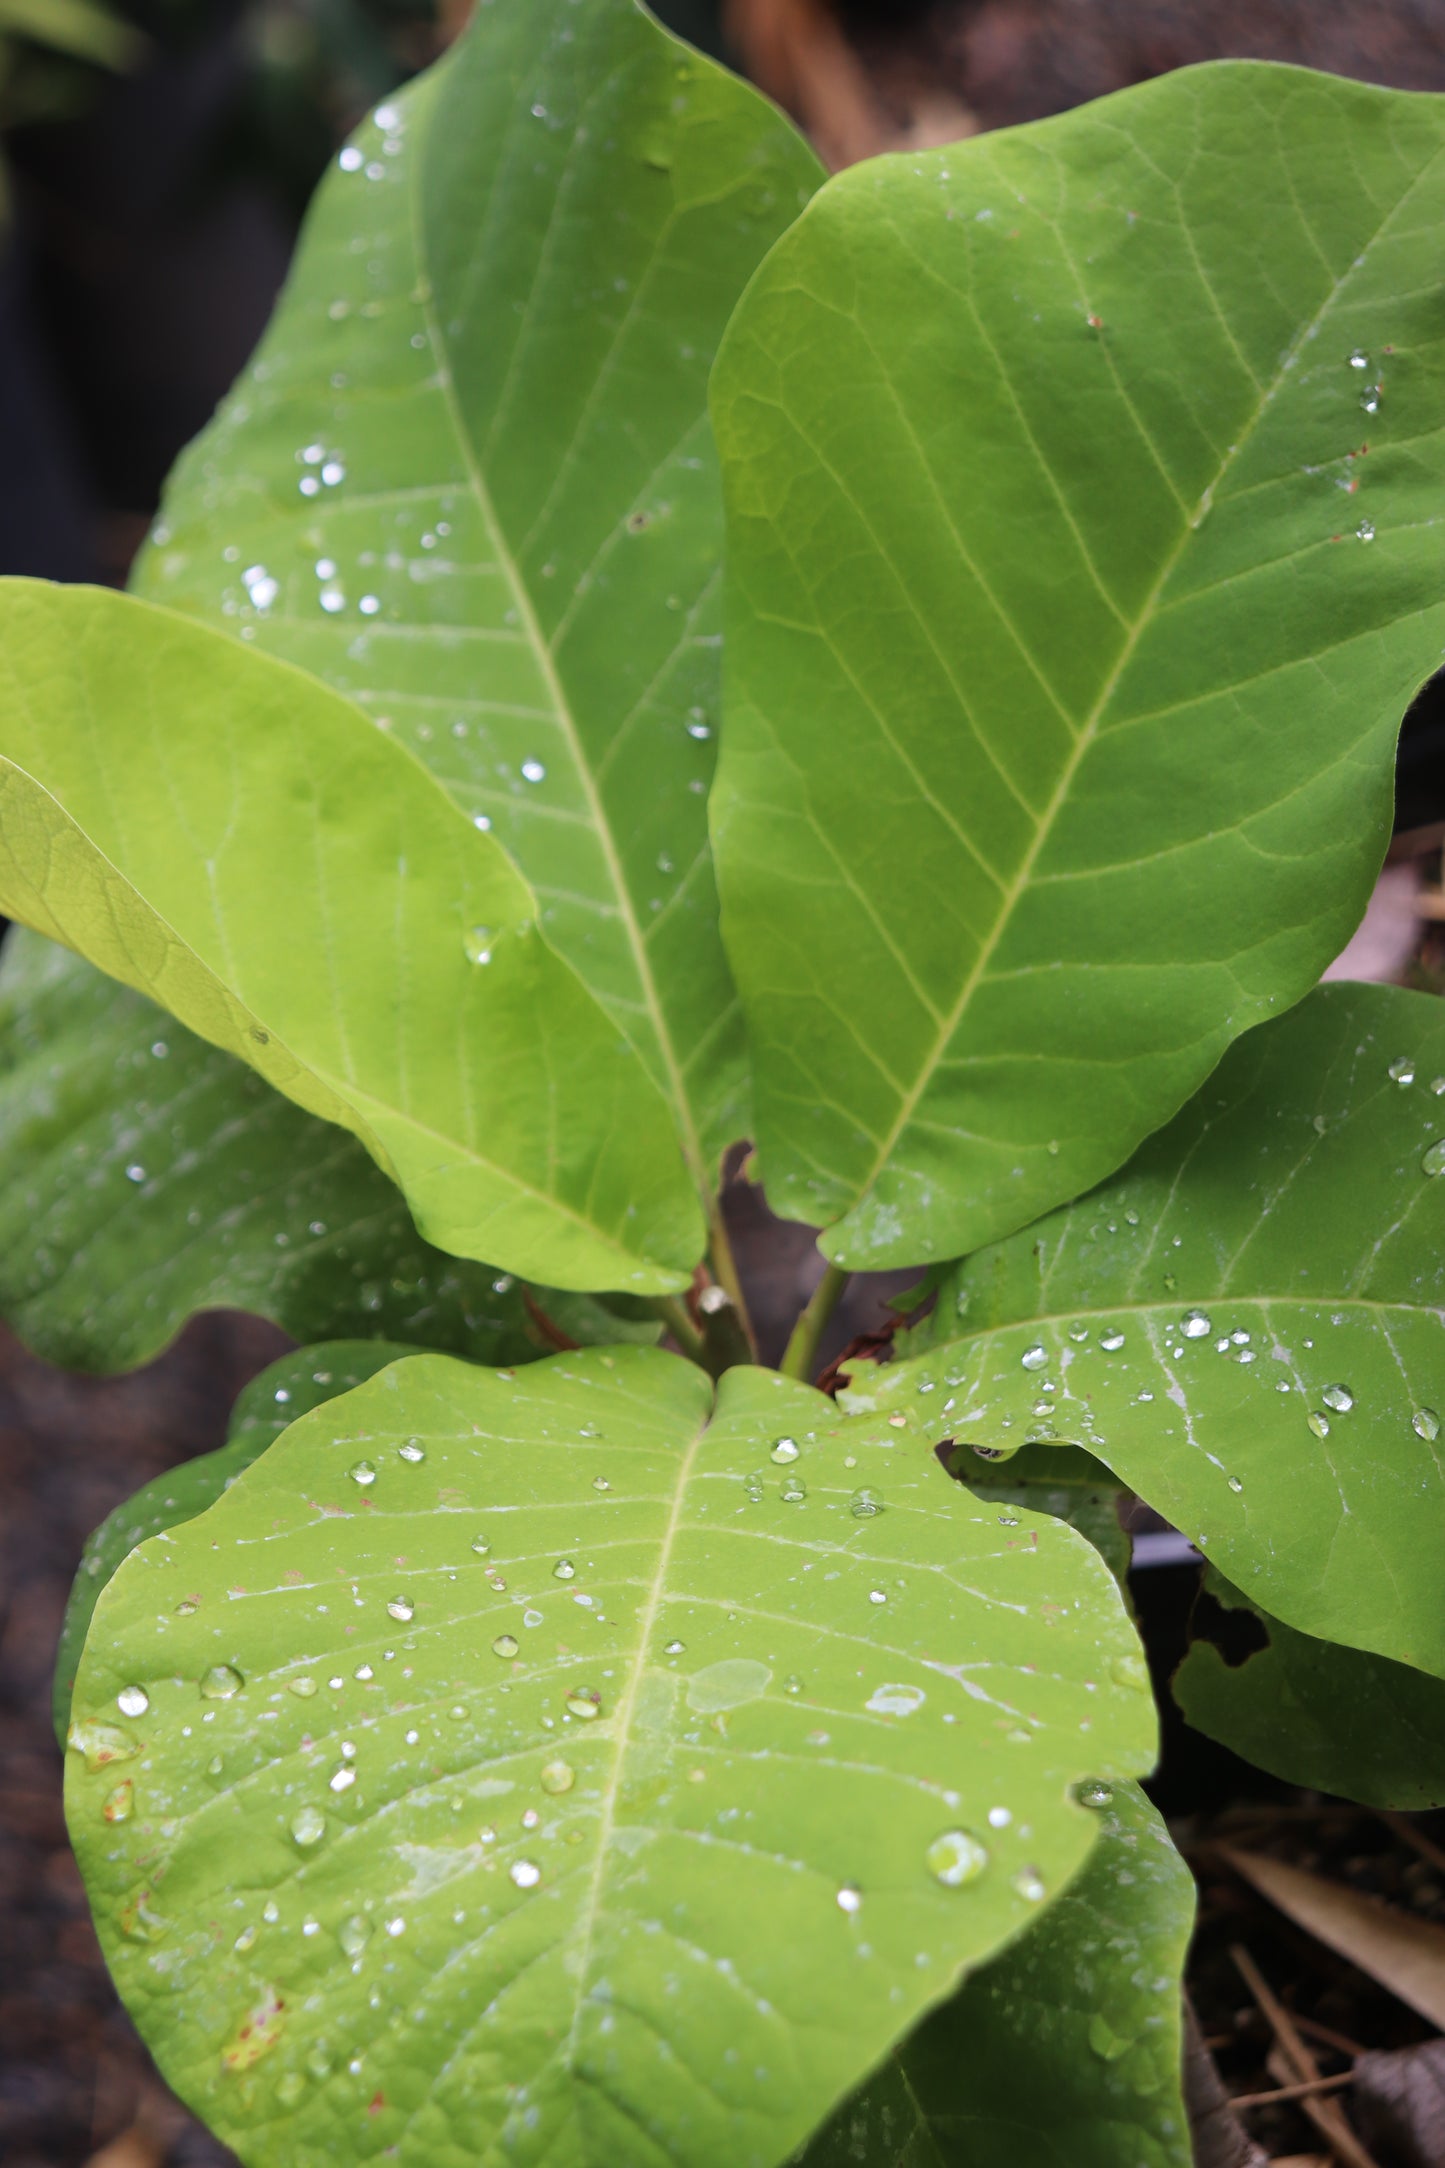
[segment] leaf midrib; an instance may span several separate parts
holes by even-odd
[[[1080,731],[1015,877],[1004,889],[1000,911],[953,1005],[941,1020],[936,1037],[857,1191],[846,1218],[860,1211],[916,1112],[967,1009],[985,976],[1068,796],[1076,773],[1097,739],[1099,729],[1124,674],[1155,619],[1159,600],[1186,550],[1204,512],[1216,501],[1220,486],[1254,436],[1298,358],[1384,232],[1445,154],[1437,151],[1427,159],[1403,193],[1383,213],[1372,233],[1358,244],[1348,270],[1333,279],[1313,316],[1297,333],[1256,402],[1254,410],[1183,521],[1177,541],[1162,566]],[[1215,299],[1208,281],[1200,279],[1206,292]]]
[[[602,1891],[608,1870],[623,1766],[630,1748],[632,1723],[641,1683],[648,1670],[647,1658],[683,1513],[684,1503],[698,1451],[710,1427],[715,1408],[708,1406],[678,1464],[669,1511],[651,1581],[637,1616],[635,1652],[613,1722],[615,1742],[610,1776],[604,1788],[593,1868],[584,1898],[579,1928],[578,1983],[571,2023],[561,2057],[568,2070],[575,2070],[582,2018],[587,1999],[588,1978],[601,1910]]]
[[[482,522],[516,608],[522,632],[534,656],[573,761],[602,854],[667,1079],[668,1095],[688,1169],[706,1210],[711,1202],[704,1158],[682,1072],[660,1000],[649,957],[608,818],[550,642],[544,636],[532,599],[504,531],[474,443],[459,404],[449,348],[437,312],[422,210],[420,157],[410,165],[408,183],[414,256],[419,274],[420,310],[437,365],[443,402]]]

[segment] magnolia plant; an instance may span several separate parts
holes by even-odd
[[[1387,842],[1398,718],[1445,645],[1445,341],[1436,258],[1445,202],[1445,103],[1260,64],[1189,70],[1053,120],[824,177],[781,115],[626,0],[485,0],[456,48],[341,150],[258,358],[176,473],[129,596],[12,580],[0,592],[0,907],[23,924],[4,952],[0,1296],[42,1354],[99,1371],[145,1361],[208,1304],[262,1311],[301,1344],[242,1396],[229,1445],[143,1491],[92,1540],[56,1683],[71,1829],[113,1978],[169,2081],[247,2163],[769,2168],[780,2161],[1185,2168],[1179,1984],[1192,1884],[1139,1785],[1156,1756],[1156,1706],[1124,1594],[1118,1496],[1135,1491],[1190,1537],[1265,1646],[1239,1669],[1196,1647],[1178,1688],[1192,1720],[1280,1773],[1391,1806],[1445,1799],[1442,1451],[1445,1022],[1424,995],[1316,982],[1359,919]],[[777,1371],[760,1365],[718,1198],[723,1153],[745,1139],[775,1211],[817,1229],[823,1275]],[[814,1385],[821,1329],[850,1272],[924,1269],[897,1356]]]

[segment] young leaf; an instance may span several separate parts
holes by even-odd
[[[720,940],[704,808],[717,726],[722,508],[705,400],[708,371],[727,316],[758,262],[822,178],[814,156],[773,106],[663,31],[633,0],[491,0],[439,66],[376,112],[322,187],[281,310],[239,391],[179,467],[139,579],[142,592],[240,631],[342,688],[410,747],[468,812],[502,839],[538,895],[546,934],[625,1032],[668,1100],[697,1184],[710,1197],[719,1151],[746,1129],[740,1019]]]
[[[1267,1645],[1232,1666],[1209,1640],[1195,1637],[1172,1682],[1173,1695],[1191,1726],[1288,1783],[1323,1790],[1379,1808],[1417,1811],[1445,1804],[1445,1684],[1438,1678],[1387,1659],[1303,1635],[1259,1610],[1211,1568],[1204,1585],[1221,1606],[1253,1613],[1267,1632]]]
[[[1103,1178],[1201,1083],[1235,1035],[1305,993],[1361,915],[1389,831],[1392,751],[1402,711],[1445,639],[1436,521],[1445,456],[1445,369],[1433,263],[1445,202],[1445,103],[1273,66],[1227,64],[1184,71],[1052,120],[856,167],[829,183],[750,286],[719,356],[713,401],[729,503],[729,716],[713,814],[727,941],[756,1046],[756,1137],[772,1202],[790,1216],[832,1224],[822,1246],[849,1267],[901,1265],[975,1249]]]
[[[875,1427],[885,1410],[902,1411],[907,1430],[991,1448],[1060,1440],[1084,1446],[1203,1547],[1247,1594],[1297,1630],[1445,1674],[1445,1619],[1439,1601],[1439,1560],[1445,1539],[1445,1312],[1438,1278],[1445,1219],[1445,1004],[1397,989],[1344,984],[1318,990],[1290,1014],[1244,1037],[1193,1101],[1110,1183],[1020,1235],[955,1267],[925,1336],[935,1350],[877,1374],[847,1401]]]
[[[88,1539],[64,1615],[57,1654],[53,1691],[54,1724],[62,1747],[69,1727],[74,1678],[96,1604],[123,1560],[143,1541],[198,1517],[297,1417],[352,1389],[395,1360],[414,1352],[405,1346],[378,1341],[341,1341],[314,1345],[286,1355],[255,1378],[236,1400],[225,1445],[161,1474],[116,1508]]]
[[[445,1256],[418,1237],[402,1198],[349,1134],[305,1114],[244,1066],[55,943],[17,927],[0,954],[0,1313],[29,1346],[53,1363],[80,1370],[123,1370],[151,1359],[200,1308],[236,1307],[267,1316],[299,1340],[375,1335],[491,1361],[529,1360],[545,1350],[519,1286],[487,1267]],[[590,1338],[612,1340],[625,1330],[599,1310]]]
[[[168,2078],[245,2158],[284,2156],[302,2168],[365,2151],[428,2168],[506,2153],[522,2167],[559,2157],[604,2168],[770,2168],[959,1974],[1008,1940],[1082,1864],[1097,1831],[1069,1787],[1146,1768],[1155,1730],[1140,1656],[1112,1578],[1086,1542],[1047,1518],[1021,1515],[1022,1545],[927,1464],[878,1443],[842,1456],[838,1410],[821,1394],[750,1367],[721,1381],[656,1350],[547,1360],[516,1376],[419,1356],[292,1427],[202,1518],[131,1554],[97,1607],[76,1690],[67,1808],[109,1962]]]
[[[1181,2090],[1181,1975],[1194,1917],[1194,1884],[1161,1819],[1137,1787],[1095,1784],[1083,1791],[1101,1820],[1100,1839],[1078,1876],[1042,1921],[932,2012],[799,2158],[805,2168],[943,2168],[1037,2168],[1064,2161],[1074,2168],[1189,2168],[1194,2158]]]
[[[341,697],[299,671],[172,614],[112,593],[13,580],[0,587],[0,907],[158,999],[202,1037],[238,1055],[305,1109],[351,1129],[402,1189],[423,1234],[437,1246],[558,1284],[649,1293],[682,1284],[701,1246],[701,1219],[656,1090],[600,1008],[537,932],[533,897],[494,839],[477,831],[415,762]]]

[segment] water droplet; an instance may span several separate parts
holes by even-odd
[[[609,1480],[602,1476],[598,1476],[593,1479],[593,1489],[599,1492],[607,1492],[611,1490],[611,1486]]]
[[[377,1471],[373,1463],[364,1459],[356,1462],[347,1471],[350,1478],[360,1487],[365,1488],[375,1483]]]
[[[782,1465],[792,1463],[798,1459],[800,1450],[795,1440],[790,1437],[780,1437],[770,1451],[770,1459],[773,1463]]]
[[[917,1686],[904,1684],[883,1684],[876,1688],[865,1704],[868,1712],[890,1716],[907,1717],[917,1712],[926,1702],[925,1692]]]
[[[1356,349],[1348,356],[1348,364],[1352,369],[1363,370],[1369,368],[1369,355],[1362,350]]]
[[[789,1503],[799,1503],[805,1501],[808,1495],[806,1485],[800,1476],[790,1473],[778,1488],[781,1501]]]
[[[1375,538],[1376,530],[1374,522],[1366,516],[1360,522],[1355,531],[1357,538],[1364,542],[1371,542]]]
[[[415,1614],[415,1605],[410,1598],[403,1596],[396,1596],[388,1602],[386,1608],[389,1616],[395,1620],[403,1623],[410,1622]]]
[[[1100,1810],[1110,1805],[1113,1798],[1113,1791],[1110,1785],[1102,1780],[1092,1779],[1081,1783],[1076,1789],[1075,1796],[1079,1803],[1091,1809]]]
[[[1197,1340],[1208,1336],[1212,1330],[1212,1323],[1209,1315],[1197,1309],[1188,1311],[1182,1321],[1180,1331],[1186,1340]]]
[[[527,782],[535,784],[545,780],[547,770],[543,763],[535,758],[527,758],[521,764],[521,774]]]
[[[574,1562],[569,1558],[559,1558],[554,1566],[553,1571],[553,1577],[560,1581],[571,1581],[575,1576],[576,1569]]]
[[[1011,1878],[1013,1888],[1019,1896],[1031,1903],[1041,1902],[1047,1894],[1046,1886],[1036,1868],[1024,1867]]]
[[[990,1856],[987,1848],[965,1830],[953,1829],[943,1833],[929,1846],[925,1856],[927,1867],[937,1881],[950,1888],[964,1886],[978,1879],[988,1866]]]
[[[464,947],[468,960],[475,965],[488,965],[492,959],[494,936],[493,928],[479,924],[468,928],[464,936]]]
[[[884,1502],[880,1495],[874,1490],[865,1487],[857,1490],[851,1495],[849,1511],[853,1517],[863,1519],[876,1517],[885,1510]]]
[[[679,1655],[685,1652],[686,1645],[681,1640],[675,1639],[668,1642],[665,1646],[664,1653],[671,1655]]]
[[[1435,1141],[1423,1156],[1421,1163],[1422,1171],[1428,1176],[1435,1176],[1445,1172],[1445,1139]]]
[[[1227,1479],[1228,1488],[1236,1495],[1242,1493],[1244,1486],[1242,1479],[1235,1475],[1230,1475]]]
[[[397,1938],[404,1934],[406,1927],[406,1922],[403,1916],[395,1916],[385,1922],[385,1931],[391,1938]]]
[[[123,1715],[134,1718],[144,1715],[149,1707],[149,1697],[145,1690],[138,1685],[127,1685],[117,1696],[117,1705]]]
[[[840,1910],[849,1915],[858,1914],[863,1901],[861,1891],[854,1885],[844,1885],[836,1892],[836,1902]]]
[[[1389,1079],[1402,1086],[1413,1084],[1416,1074],[1414,1061],[1407,1057],[1401,1057],[1391,1063],[1388,1070]]]
[[[481,1558],[490,1555],[491,1546],[489,1540],[480,1535],[473,1539],[471,1546],[472,1552]]]
[[[1100,1336],[1100,1345],[1105,1351],[1116,1352],[1125,1345],[1125,1335],[1120,1331],[1116,1330]]]
[[[338,1938],[341,1948],[348,1957],[355,1958],[361,1955],[371,1937],[372,1930],[370,1924],[363,1916],[358,1914],[345,1919],[338,1930]]]
[[[1012,1458],[1018,1447],[1001,1447],[974,1443],[970,1449],[980,1459],[992,1463],[1000,1462]]]
[[[995,1806],[989,1810],[987,1818],[991,1827],[998,1829],[1007,1828],[1012,1822],[1013,1817],[1011,1811],[1006,1806]]]
[[[1327,1407],[1338,1412],[1349,1412],[1354,1407],[1354,1397],[1352,1392],[1345,1384],[1333,1384],[1324,1389],[1321,1397]]]
[[[106,1823],[118,1823],[129,1819],[133,1810],[134,1796],[133,1782],[127,1778],[114,1787],[106,1796],[102,1805],[102,1813]]]
[[[492,1652],[500,1658],[511,1659],[517,1656],[519,1649],[519,1644],[516,1638],[509,1633],[504,1633],[493,1639]]]
[[[325,1818],[316,1807],[308,1805],[301,1808],[291,1819],[289,1826],[291,1837],[298,1847],[305,1849],[313,1848],[322,1841],[326,1829]]]
[[[351,1788],[356,1780],[356,1770],[348,1763],[343,1763],[332,1775],[329,1780],[329,1789],[335,1794],[339,1794]]]
[[[565,1760],[557,1759],[545,1764],[540,1773],[540,1782],[543,1790],[550,1795],[559,1796],[571,1790],[575,1782],[575,1772]]]
[[[541,1879],[541,1868],[537,1863],[524,1859],[513,1861],[508,1871],[510,1880],[520,1889],[530,1889],[536,1887]]]
[[[228,1700],[241,1691],[245,1683],[242,1674],[231,1665],[219,1664],[209,1668],[202,1676],[199,1682],[199,1691],[202,1697],[211,1700]]]
[[[1110,1667],[1112,1676],[1119,1685],[1137,1691],[1149,1691],[1150,1681],[1147,1664],[1141,1656],[1131,1653],[1115,1658]]]
[[[1372,415],[1378,412],[1383,394],[1382,388],[1378,383],[1367,387],[1359,394],[1359,404],[1365,413]]]
[[[521,1817],[521,1823],[523,1828],[530,1831],[540,1826],[541,1818],[539,1811],[532,1807],[527,1807]]]
[[[783,1679],[782,1684],[783,1691],[790,1696],[796,1696],[802,1694],[804,1690],[804,1681],[799,1675],[789,1674]]]
[[[568,1693],[565,1699],[565,1707],[576,1718],[586,1721],[596,1718],[601,1712],[601,1696],[596,1690],[579,1689]]]
[[[1043,1368],[1048,1360],[1047,1352],[1042,1344],[1036,1343],[1025,1350],[1020,1358],[1021,1365],[1026,1371],[1034,1372]]]
[[[1306,1419],[1308,1427],[1315,1436],[1322,1440],[1330,1435],[1330,1426],[1328,1418],[1323,1411],[1316,1409],[1309,1412]]]
[[[142,1183],[147,1179],[145,1167],[137,1162],[127,1166],[125,1171],[128,1180],[136,1184]]]
[[[884,1605],[887,1600],[886,1592],[875,1589],[869,1592],[869,1602],[874,1605]]]
[[[1433,1408],[1421,1406],[1414,1411],[1412,1418],[1412,1427],[1418,1436],[1427,1442],[1433,1442],[1440,1436],[1441,1418]]]
[[[411,1438],[398,1448],[398,1457],[409,1464],[419,1464],[425,1461],[426,1451],[420,1440],[416,1438]]]
[[[762,1502],[766,1494],[766,1485],[765,1478],[761,1471],[751,1471],[742,1478],[745,1495],[750,1503],[757,1504]]]
[[[309,1676],[300,1676],[288,1682],[290,1692],[299,1698],[306,1699],[315,1695],[317,1688],[315,1679]]]
[[[998,1524],[1006,1527],[1015,1527],[1021,1524],[1019,1514],[1006,1508],[999,1511],[997,1515]]]

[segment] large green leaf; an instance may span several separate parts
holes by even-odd
[[[1174,1697],[1191,1725],[1289,1783],[1332,1792],[1377,1807],[1416,1811],[1445,1804],[1445,1684],[1438,1678],[1390,1660],[1303,1635],[1255,1608],[1212,1568],[1205,1574],[1205,1588],[1226,1609],[1250,1611],[1266,1632],[1266,1645],[1232,1665],[1209,1639],[1195,1638],[1173,1681]]]
[[[63,1746],[68,1728],[76,1670],[97,1602],[122,1562],[141,1543],[200,1515],[300,1415],[350,1390],[412,1350],[377,1340],[322,1343],[290,1353],[263,1371],[237,1398],[224,1446],[162,1473],[115,1509],[88,1538],[66,1608],[57,1653],[53,1695],[54,1727]]]
[[[1287,69],[1227,63],[1178,73],[1053,120],[860,166],[832,181],[770,257],[739,308],[718,362],[713,403],[729,500],[729,714],[713,814],[727,941],[756,1044],[756,1134],[770,1197],[788,1216],[832,1224],[822,1246],[849,1267],[956,1255],[1007,1233],[1106,1175],[1198,1086],[1236,1034],[1304,994],[1360,916],[1389,831],[1392,746],[1405,704],[1445,641],[1438,514],[1445,469],[1445,321],[1439,309],[1438,233],[1445,216],[1445,103]]]
[[[889,1371],[864,1373],[849,1402],[872,1429],[891,1411],[905,1434],[998,1448],[1055,1438],[1084,1446],[1199,1544],[1253,1600],[1302,1632],[1445,1673],[1439,1562],[1445,1542],[1445,1308],[1440,1280],[1445,1214],[1445,1004],[1397,989],[1336,984],[1240,1041],[1197,1097],[1110,1183],[1018,1236],[965,1262],[941,1288],[934,1319],[908,1346],[935,1345]]]
[[[423,1234],[438,1246],[562,1285],[650,1292],[683,1284],[702,1242],[701,1219],[658,1092],[613,1024],[536,930],[534,898],[493,837],[479,832],[405,750],[319,681],[169,612],[104,591],[11,580],[0,587],[0,907],[162,1002],[202,1037],[238,1055],[305,1109],[351,1129],[400,1184]]]
[[[1111,1576],[1081,1537],[1042,1516],[999,1517],[887,1443],[842,1447],[839,1411],[814,1390],[748,1367],[721,1381],[651,1349],[555,1358],[512,1376],[419,1356],[293,1426],[204,1516],[131,1554],[98,1605],[76,1689],[67,1807],[108,1961],[167,2076],[246,2161],[392,2158],[430,2168],[561,2159],[607,2168],[763,2168],[787,2154],[897,2035],[1071,1879],[1096,1832],[1070,1786],[1147,1767],[1155,1729],[1142,1661]]]
[[[1194,1883],[1157,1813],[1137,1787],[1091,1784],[1082,1793],[1100,1815],[1101,1838],[1081,1872],[1046,1917],[928,2017],[800,2158],[807,2168],[1000,2168],[1190,2168],[1194,2155],[1181,2089],[1181,1974],[1194,1916]]]
[[[348,1133],[311,1118],[242,1065],[53,942],[18,928],[6,940],[0,967],[0,1316],[46,1360],[75,1369],[131,1368],[158,1353],[196,1309],[236,1306],[271,1318],[296,1339],[378,1336],[491,1361],[525,1360],[545,1351],[518,1284],[486,1267],[445,1256],[420,1240],[400,1195]],[[594,1339],[621,1335],[599,1310]]]
[[[752,90],[670,37],[632,0],[491,0],[446,61],[378,111],[322,186],[287,294],[256,360],[216,422],[180,465],[139,578],[143,592],[226,625],[343,688],[412,748],[466,810],[503,841],[538,894],[547,937],[605,1005],[667,1097],[700,1189],[711,1195],[719,1150],[746,1129],[740,1018],[720,942],[704,809],[717,729],[722,507],[706,408],[706,381],[719,336],[746,281],[822,176],[794,129]]]

